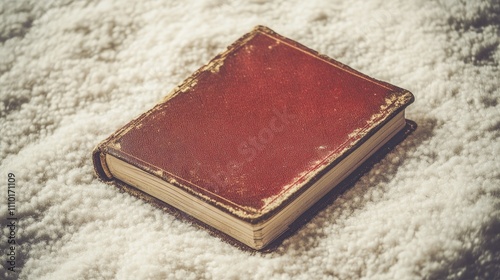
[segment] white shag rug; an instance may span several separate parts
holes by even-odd
[[[23,1],[0,2],[0,75],[1,119],[0,166],[1,278],[40,279],[315,279],[319,278],[344,279],[500,279],[500,72],[500,1],[345,1],[231,2],[222,0],[192,1]],[[235,40],[260,23],[369,75],[413,91],[417,101],[407,109],[407,116],[419,125],[418,129],[340,197],[284,242],[275,252],[263,254],[243,251],[194,226],[99,181],[93,174],[91,151],[96,144],[134,117],[151,107],[186,77]],[[15,174],[15,204],[16,230],[11,232],[7,205],[9,172]],[[14,272],[8,271],[11,251],[16,255]],[[17,243],[12,251],[8,237]]]

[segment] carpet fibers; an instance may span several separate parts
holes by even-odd
[[[500,279],[500,38],[500,1],[289,1],[285,2],[204,0],[200,1],[46,1],[2,0],[0,4],[0,162],[1,279],[361,279]],[[150,108],[186,77],[235,40],[259,23],[375,78],[390,82],[413,92],[417,101],[407,109],[407,117],[418,123],[418,129],[345,192],[271,253],[255,253],[241,250],[184,221],[99,181],[92,172],[91,151],[96,144],[137,115]]]

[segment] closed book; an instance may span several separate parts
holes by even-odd
[[[189,77],[154,107],[127,124],[98,145],[93,152],[94,167],[101,180],[117,183],[132,191],[151,196],[187,214],[195,220],[254,249],[262,249],[285,232],[295,220],[353,172],[405,127],[404,109],[415,99],[410,92],[390,84],[373,79],[341,63],[312,50],[263,26],[257,26]]]

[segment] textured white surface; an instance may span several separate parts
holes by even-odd
[[[2,102],[0,125],[1,192],[0,221],[4,225],[6,220],[7,172],[12,170],[17,176],[17,204],[19,218],[17,275],[24,279],[116,279],[275,278],[403,279],[438,278],[500,278],[500,144],[499,1],[469,1],[465,4],[428,1],[357,1],[290,1],[286,3],[209,1],[180,1],[176,4],[159,1],[19,1],[0,2],[0,95]],[[281,245],[276,252],[268,254],[243,252],[195,227],[100,182],[94,177],[90,154],[96,144],[135,116],[152,106],[193,71],[257,24],[262,24],[372,76],[409,89],[417,98],[406,115],[418,123],[419,128],[347,192]],[[0,262],[5,265],[8,228],[2,227]],[[14,276],[2,267],[0,278]]]

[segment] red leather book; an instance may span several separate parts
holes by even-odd
[[[289,225],[339,183],[405,126],[404,110],[413,100],[413,95],[405,90],[369,77],[314,51],[263,26],[258,26],[189,77],[164,100],[120,129],[96,147],[93,156],[96,172],[102,180],[124,183],[126,187],[157,198],[217,230],[255,249],[261,249],[286,231]]]

